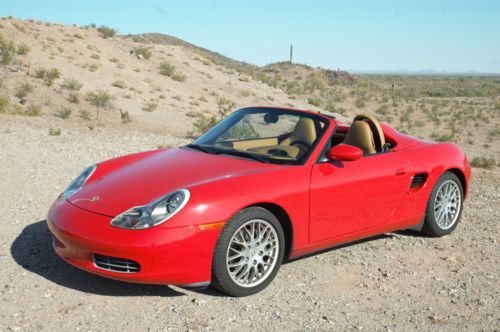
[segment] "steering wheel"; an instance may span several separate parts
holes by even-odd
[[[310,146],[310,145],[303,141],[299,140],[294,140],[296,141],[291,142],[290,145],[297,145],[305,147],[306,150],[308,150]]]
[[[268,153],[272,155],[274,155],[280,157],[290,157],[287,151],[278,148],[274,148],[269,150],[268,149]]]

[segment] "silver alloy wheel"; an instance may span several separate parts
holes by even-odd
[[[435,220],[439,228],[446,230],[451,228],[456,222],[458,218],[461,206],[461,201],[462,199],[460,190],[458,185],[455,181],[451,180],[447,180],[441,184],[437,192],[434,203],[434,212]]]
[[[276,264],[279,253],[280,245],[276,231],[272,225],[267,221],[262,219],[253,219],[243,224],[234,234],[231,239],[226,255],[226,268],[233,282],[242,287],[254,287],[266,280],[273,270]]]

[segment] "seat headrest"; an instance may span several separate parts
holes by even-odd
[[[346,136],[344,143],[358,147],[363,150],[364,154],[375,154],[376,150],[373,136],[372,131],[369,124],[365,121],[361,120],[357,120],[352,123]]]
[[[382,151],[385,144],[385,137],[381,126],[380,123],[376,117],[370,114],[359,114],[354,118],[353,123],[357,121],[366,121],[369,125],[373,134],[374,141],[375,143],[375,147],[377,152],[381,152]]]
[[[316,137],[316,129],[313,120],[308,118],[301,118],[297,123],[290,137],[290,142],[292,143],[295,141],[301,141],[309,145],[310,145],[315,141]]]

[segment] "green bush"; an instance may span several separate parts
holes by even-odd
[[[233,102],[223,97],[222,97],[217,100],[218,108],[218,112],[215,114],[210,116],[202,113],[198,113],[195,115],[197,118],[193,124],[193,130],[188,133],[188,137],[196,137],[217,124],[220,121],[226,117],[237,105]]]
[[[143,106],[142,110],[148,112],[152,112],[157,109],[158,105],[157,103],[153,101],[149,101]]]
[[[61,129],[55,128],[50,128],[49,131],[49,136],[59,136],[61,133]]]
[[[31,117],[35,117],[43,115],[42,114],[41,107],[37,105],[30,105],[26,110],[24,113],[24,115]]]
[[[382,105],[374,111],[377,113],[384,116],[388,114],[388,105],[386,104],[384,104]]]
[[[16,50],[14,42],[5,40],[0,34],[0,64],[4,65],[8,65],[9,64],[13,61]]]
[[[91,116],[89,112],[85,110],[81,110],[83,111],[80,111],[79,115],[82,120],[87,121],[91,120]]]
[[[106,90],[96,89],[95,91],[91,92],[89,92],[87,96],[87,100],[95,106],[96,106],[96,118],[98,121],[99,117],[99,112],[100,108],[107,108],[111,105],[111,101],[113,98]]]
[[[104,25],[103,25],[99,27],[98,26],[97,30],[101,36],[102,37],[106,39],[107,38],[112,38],[117,32],[116,30]]]
[[[150,59],[152,55],[151,49],[147,47],[137,47],[134,49],[134,53],[137,55],[141,55],[144,59]]]
[[[356,98],[356,99],[354,103],[357,108],[361,109],[365,107],[366,105],[366,101],[364,97],[360,97]]]
[[[490,170],[495,168],[497,165],[497,164],[494,158],[480,157],[474,157],[470,162],[470,163],[472,167],[488,169]]]
[[[77,91],[81,89],[83,85],[83,84],[74,79],[64,79],[63,83],[61,84],[61,88],[66,90],[73,91]]]
[[[43,79],[45,77],[46,73],[46,69],[42,68],[40,68],[35,70],[35,77],[39,79]]]
[[[65,107],[61,107],[55,114],[56,117],[63,119],[65,119],[69,118],[72,113],[72,110],[69,108]]]
[[[43,79],[44,83],[48,86],[52,85],[54,81],[60,77],[60,73],[58,69],[54,68],[48,69],[42,68],[35,70],[35,77],[41,79]]]
[[[7,110],[8,106],[10,102],[9,98],[7,97],[0,96],[0,113],[5,113]]]
[[[176,81],[180,81],[181,82],[186,80],[186,76],[176,70],[175,66],[174,66],[168,62],[165,61],[160,64],[159,69],[160,74],[171,78]]]
[[[320,99],[316,98],[308,98],[308,103],[314,106],[320,107],[321,103]]]
[[[75,103],[75,104],[79,103],[79,94],[75,92],[73,92],[69,94],[69,98],[68,99],[70,103]]]
[[[17,88],[15,96],[18,98],[22,99],[26,97],[29,93],[33,91],[33,87],[30,83],[26,82],[24,82]]]
[[[17,47],[16,53],[19,55],[26,55],[30,50],[30,48],[27,44],[23,43],[22,43],[17,46]]]
[[[127,124],[131,122],[133,122],[132,121],[129,115],[128,111],[122,111],[122,109],[119,109],[121,118],[121,123],[123,124]]]

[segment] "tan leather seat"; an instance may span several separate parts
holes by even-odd
[[[385,145],[385,137],[381,126],[378,120],[373,115],[367,114],[360,114],[355,117],[351,125],[343,143],[356,146],[363,150],[364,154],[373,154],[384,151]]]
[[[284,145],[292,145],[297,142],[299,142],[298,146],[305,144],[309,146],[315,142],[316,138],[316,130],[315,125],[313,120],[308,118],[301,118],[296,124],[291,136],[279,144]],[[305,146],[301,148],[306,148]]]
[[[343,143],[346,144],[355,146],[363,150],[364,154],[375,154],[376,152],[374,140],[372,131],[369,124],[365,121],[361,120],[357,120],[352,123],[350,127],[346,137]]]

